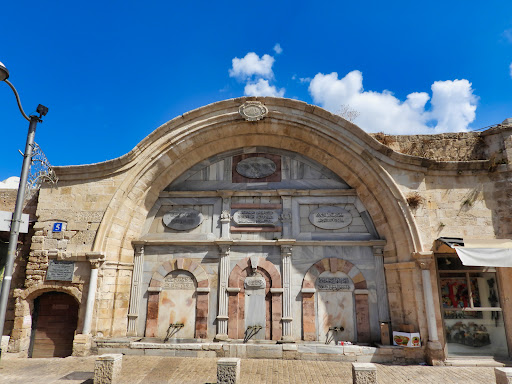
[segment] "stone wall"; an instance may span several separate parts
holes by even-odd
[[[482,132],[471,132],[449,133],[426,135],[389,135],[381,132],[377,133],[372,133],[369,135],[394,151],[408,155],[421,157],[439,161],[464,161],[487,160],[491,159],[498,164],[504,162],[504,134],[503,129],[508,130],[511,129],[500,125]]]
[[[25,200],[23,214],[29,214],[29,233],[25,234],[21,233],[18,239],[18,252],[14,262],[13,277],[11,284],[11,291],[8,303],[6,317],[6,322],[4,328],[4,334],[8,335],[12,330],[14,322],[14,315],[15,301],[12,295],[14,289],[23,287],[25,280],[25,273],[30,247],[30,240],[33,234],[33,228],[31,223],[36,221],[36,208],[38,200],[38,192],[29,195]],[[0,190],[0,211],[14,212],[17,193],[17,189]],[[2,247],[7,253],[10,232],[0,232],[0,243],[2,243]]]

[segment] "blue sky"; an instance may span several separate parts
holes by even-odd
[[[158,126],[187,111],[220,100],[251,94],[282,95],[322,106],[334,112],[344,105],[360,113],[354,122],[369,132],[381,131],[398,134],[447,132],[479,128],[501,122],[512,114],[512,1],[431,1],[427,3],[406,1],[366,1],[356,2],[314,1],[203,2],[193,1],[91,1],[86,2],[12,1],[2,5],[0,60],[10,69],[10,80],[18,90],[27,113],[34,111],[39,103],[46,105],[50,111],[36,132],[36,140],[54,166],[100,162],[123,155]],[[20,175],[21,159],[17,149],[23,149],[28,124],[20,115],[10,88],[0,84],[0,124],[2,147],[0,154],[0,180]]]

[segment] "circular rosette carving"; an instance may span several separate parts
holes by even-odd
[[[257,121],[263,119],[268,113],[268,109],[260,102],[249,101],[240,106],[239,111],[240,115],[247,121]]]

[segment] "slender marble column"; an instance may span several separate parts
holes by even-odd
[[[143,272],[144,246],[142,245],[135,245],[134,262],[134,267],[132,275],[132,283],[130,297],[130,304],[128,316],[128,323],[127,336],[136,336],[137,332],[136,327],[139,311],[140,302],[141,294],[141,284]]]
[[[96,293],[98,276],[98,271],[100,264],[103,260],[100,255],[93,254],[88,257],[91,267],[89,286],[84,319],[82,334],[86,335],[90,334]]]
[[[282,332],[282,341],[289,342],[293,342],[292,327],[292,306],[291,283],[291,268],[292,246],[292,242],[282,243],[287,240],[280,240],[278,244],[281,244],[282,268],[283,289]]]
[[[421,269],[422,273],[422,280],[425,303],[425,307],[427,318],[427,323],[429,334],[429,342],[438,342],[438,335],[435,312],[434,302],[431,281],[431,277],[430,270],[432,266],[433,258],[432,259],[433,254],[429,252],[423,252],[415,255],[418,264]]]
[[[282,213],[280,217],[282,224],[283,228],[282,233],[282,239],[288,239],[292,237],[291,235],[292,231],[291,225],[292,221],[292,197],[289,195],[285,195],[286,191],[278,191],[281,195],[282,203]]]
[[[379,322],[389,322],[390,320],[387,291],[383,261],[383,246],[373,246],[373,252],[375,260],[375,268],[376,272],[375,275],[376,285],[378,297],[378,304]]]
[[[228,240],[224,241],[219,239],[217,242],[220,252],[219,271],[218,297],[219,296],[218,302],[219,304],[217,320],[217,331],[216,340],[226,340],[228,337],[228,294],[227,290],[230,268],[230,256],[229,258],[231,244],[232,242]]]

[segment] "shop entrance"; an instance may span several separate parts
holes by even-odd
[[[74,333],[77,327],[79,305],[73,297],[67,294],[59,292],[49,292],[41,295],[34,300],[34,309],[32,317],[32,325],[31,342],[29,352],[29,357],[37,358],[56,357],[66,357],[72,355]]]
[[[498,284],[496,271],[494,267],[468,267],[463,265],[456,254],[445,254],[436,256],[440,293],[441,310],[449,357],[466,356],[498,356],[506,357],[508,353],[503,317],[498,292]]]

